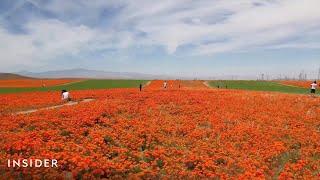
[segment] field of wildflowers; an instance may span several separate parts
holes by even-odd
[[[154,81],[140,93],[137,89],[120,89],[75,91],[71,93],[75,99],[88,98],[95,98],[95,101],[57,109],[40,111],[23,115],[16,115],[11,113],[20,108],[27,108],[35,103],[39,107],[59,103],[59,96],[51,92],[42,94],[47,97],[42,99],[32,93],[24,93],[17,95],[1,95],[0,147],[0,177],[47,178],[64,178],[69,177],[89,179],[96,178],[211,178],[229,179],[264,178],[286,179],[291,178],[302,179],[319,178],[320,170],[320,99],[302,95],[236,90],[208,89],[197,82],[168,81],[169,86],[165,91],[162,87],[163,81]],[[58,159],[58,168],[9,168],[5,165],[8,159],[36,159],[34,158]],[[193,83],[197,86],[196,90],[192,90]]]

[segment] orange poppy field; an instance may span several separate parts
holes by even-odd
[[[118,179],[129,178],[157,179],[161,178],[168,179],[202,178],[227,179],[320,179],[320,98],[303,95],[287,94],[283,93],[220,89],[210,89],[201,81],[168,81],[168,89],[163,89],[163,80],[152,81],[141,93],[138,89],[118,89],[71,91],[73,101],[90,98],[94,101],[54,109],[40,110],[32,113],[20,114],[15,113],[23,110],[46,107],[63,103],[60,99],[60,92],[39,92],[0,95],[0,112],[1,116],[0,127],[0,174],[1,178],[46,179],[58,178],[56,179],[72,178],[83,179],[106,178]],[[7,167],[7,159],[57,159],[59,167],[51,168],[17,167],[13,169]]]
[[[76,81],[80,81],[79,80],[73,79],[10,79],[8,80],[0,80],[0,87],[14,87],[18,88],[27,87],[43,87],[43,86],[47,87],[51,86],[60,85]]]

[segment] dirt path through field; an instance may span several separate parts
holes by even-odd
[[[143,84],[143,88],[144,88],[148,87],[151,83],[153,81],[148,81],[144,86]]]
[[[32,109],[16,112],[13,114],[27,114],[35,112],[42,110],[44,110],[55,109],[60,108],[64,106],[70,106],[75,105],[80,103],[84,103],[93,101],[96,99],[84,99],[80,101],[70,101],[64,104],[57,105],[53,106],[46,107],[44,108]]]
[[[65,85],[69,85],[81,82],[86,81],[86,79],[82,79],[82,80],[73,81],[66,83],[58,85],[58,86]]]
[[[208,81],[204,81],[203,83],[207,88],[211,88],[211,86],[210,86]]]
[[[183,89],[190,89],[194,90],[201,89],[199,90],[205,89],[209,89],[209,88],[205,83],[205,81],[201,80],[184,80],[186,81],[181,81],[181,85]]]
[[[293,87],[298,88],[308,88],[306,87],[305,87],[297,85],[293,85],[281,83],[278,82],[278,84],[285,86]]]

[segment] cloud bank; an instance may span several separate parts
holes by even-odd
[[[314,0],[219,0],[165,0],[161,1],[139,0],[112,0],[108,1],[100,0],[72,0],[68,1],[62,0],[20,0],[16,1],[4,0],[0,2],[0,60],[3,68],[13,68],[17,66],[39,66],[49,64],[59,59],[66,59],[71,56],[75,59],[82,57],[90,58],[97,53],[107,55],[112,51],[123,53],[128,49],[133,48],[137,49],[143,53],[144,49],[155,48],[168,55],[197,56],[212,56],[216,54],[235,52],[246,52],[254,50],[287,49],[320,49],[320,0]]]

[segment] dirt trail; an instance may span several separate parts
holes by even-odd
[[[63,85],[69,85],[81,82],[85,81],[85,79],[80,79],[82,80],[72,81],[67,83],[61,84],[60,83],[61,87]]]
[[[144,88],[148,87],[151,83],[153,81],[148,81],[144,86],[143,84],[143,88]]]
[[[310,88],[313,81],[307,81],[291,80],[287,80],[283,81],[273,81],[282,85],[293,87],[306,88]]]
[[[200,89],[209,89],[209,88],[205,83],[205,81],[201,80],[191,80],[187,81],[181,81],[182,88],[185,89],[193,89],[191,90]]]
[[[210,86],[208,81],[204,81],[203,83],[207,88],[211,88],[211,86]]]
[[[16,112],[13,114],[27,114],[35,112],[42,110],[47,110],[60,108],[64,106],[70,106],[75,105],[81,103],[90,102],[96,100],[94,99],[84,99],[80,101],[70,101],[64,104],[57,105],[53,106],[46,107],[44,108],[32,109]]]

